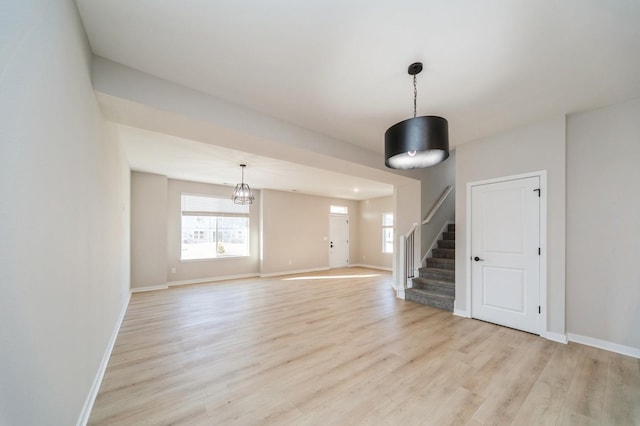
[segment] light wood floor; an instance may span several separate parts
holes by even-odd
[[[576,344],[562,345],[533,335],[475,320],[459,318],[443,311],[394,298],[388,272],[355,268],[305,275],[314,279],[250,279],[181,287],[133,295],[90,419],[89,424],[155,425],[174,424],[198,425],[229,424],[256,425],[466,425],[504,424],[525,425],[640,425],[640,360]]]

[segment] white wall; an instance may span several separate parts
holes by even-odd
[[[393,213],[394,209],[394,203],[393,196],[388,196],[367,200],[359,201],[359,251],[356,258],[352,258],[352,263],[358,264],[391,270],[393,262],[393,253],[382,253],[382,215],[385,213]]]
[[[0,195],[0,268],[3,272],[0,301],[0,425],[72,425],[78,421],[121,312],[128,299],[129,261],[129,173],[113,129],[106,126],[97,107],[90,80],[90,52],[72,0],[27,0],[0,2]]]
[[[519,128],[503,134],[459,146],[456,150],[456,289],[455,310],[467,312],[471,309],[466,298],[467,260],[472,255],[466,251],[467,229],[466,219],[467,211],[467,183],[482,180],[543,170],[547,171],[547,270],[547,331],[565,334],[565,232],[566,188],[565,121],[564,116],[549,119],[543,122]]]
[[[166,267],[167,263],[167,238],[168,216],[167,201],[168,179],[164,175],[136,172],[131,172],[131,289],[150,287],[165,286],[167,281]]]
[[[640,99],[605,108],[569,116],[567,123],[567,329],[571,333],[630,347],[640,351],[640,269],[638,265],[640,257]]]

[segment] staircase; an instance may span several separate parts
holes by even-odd
[[[452,312],[455,295],[455,224],[449,224],[446,231],[443,232],[442,239],[437,242],[437,248],[434,248],[432,252],[433,257],[428,258],[426,261],[427,266],[419,269],[419,277],[412,279],[413,288],[409,288],[405,290],[405,299]]]

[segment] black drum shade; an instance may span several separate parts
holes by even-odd
[[[395,169],[409,169],[429,167],[447,159],[449,155],[448,121],[440,116],[420,116],[401,121],[388,129],[385,133],[385,166]]]

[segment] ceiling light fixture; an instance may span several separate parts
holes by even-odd
[[[397,169],[409,169],[430,167],[447,159],[449,155],[448,124],[447,120],[438,116],[426,116],[416,117],[417,101],[417,88],[416,75],[422,71],[423,67],[422,63],[416,62],[409,66],[408,73],[413,76],[414,96],[414,117],[395,124],[385,132],[385,165],[390,168]]]
[[[252,204],[255,198],[250,189],[249,185],[244,183],[244,168],[247,166],[244,164],[239,164],[242,169],[242,183],[237,184],[231,198],[234,203],[244,205],[248,204]]]

